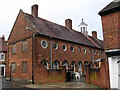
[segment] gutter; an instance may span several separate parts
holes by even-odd
[[[52,69],[52,37],[50,37],[50,69]]]

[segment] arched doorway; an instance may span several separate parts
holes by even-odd
[[[86,60],[84,63],[84,76],[86,76],[86,72],[88,63]]]
[[[91,60],[90,63],[89,62],[91,69],[93,66],[93,64]]]
[[[70,69],[74,71],[75,73],[75,68],[76,66],[75,61],[72,61],[70,64]]]
[[[39,63],[43,65],[45,65],[43,66],[47,69],[49,69],[49,65],[47,60],[44,60]]]
[[[62,66],[66,68],[67,71],[68,69],[68,64],[67,60],[65,60],[62,62]]]
[[[52,64],[52,69],[59,69],[59,63],[56,59]]]
[[[82,74],[82,62],[80,60],[78,63],[78,71],[80,74],[81,76]]]

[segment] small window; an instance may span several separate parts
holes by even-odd
[[[56,43],[55,42],[53,46],[55,51],[56,50],[58,49],[58,44]]]
[[[46,40],[42,40],[41,43],[41,45],[43,48],[47,48],[48,44]]]
[[[59,69],[59,62],[58,61],[54,61],[52,65],[52,69]]]
[[[62,66],[66,68],[67,71],[68,68],[68,63],[65,59],[62,63]]]
[[[0,60],[5,60],[5,54],[2,53],[0,56]]]
[[[28,71],[28,62],[27,61],[23,61],[22,64],[22,71],[23,73],[27,73]]]
[[[96,53],[95,49],[93,52],[94,56]]]
[[[16,44],[13,44],[12,47],[12,53],[15,54],[16,52]]]
[[[90,49],[89,48],[89,53],[92,54],[92,50]]]
[[[73,60],[70,64],[70,69],[74,71],[75,71],[75,69],[76,65],[74,61]]]
[[[67,50],[67,46],[64,44],[62,47],[65,52]]]
[[[42,60],[40,64],[45,65],[43,66],[47,69],[49,69],[48,62],[47,60],[43,60],[43,62]]]
[[[81,33],[82,31],[82,26],[81,28]]]
[[[73,53],[74,51],[74,47],[72,45],[71,48],[70,48]]]
[[[12,73],[16,73],[16,63],[12,63],[11,66],[11,71]]]
[[[81,52],[81,48],[79,46],[78,48],[78,52]]]
[[[22,51],[27,51],[28,49],[28,42],[27,41],[23,41],[22,44]]]
[[[85,27],[83,27],[83,31],[85,31]]]
[[[84,49],[84,53],[88,52],[87,51],[85,47]]]

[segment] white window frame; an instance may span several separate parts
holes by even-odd
[[[70,51],[72,52],[76,51],[75,50],[73,45],[72,44],[71,49],[73,48],[74,49]]]
[[[45,40],[43,40],[42,39],[41,44],[42,48],[46,48],[48,47],[48,42]],[[46,47],[43,46],[42,43],[45,41],[46,43]]]
[[[59,63],[56,61],[54,61],[52,65],[52,69],[59,69]],[[53,64],[56,63],[56,66]]]
[[[68,64],[67,61],[63,61],[62,66],[65,66],[67,71],[68,68]]]
[[[66,51],[67,49],[67,45],[65,44],[64,43],[62,46],[63,49],[63,45],[65,46],[65,49],[62,50]]]
[[[5,55],[6,54],[2,53],[0,55],[0,61],[5,61]],[[4,58],[2,60],[2,55],[4,55]]]
[[[54,45],[55,45],[56,43],[57,47],[53,49],[56,50],[58,49],[58,44],[59,43],[55,42]]]

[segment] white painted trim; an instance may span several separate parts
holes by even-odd
[[[109,52],[120,51],[120,49],[114,49],[110,50],[105,50],[105,52]]]
[[[5,77],[5,73],[6,69],[4,64],[0,64],[0,68],[3,67],[4,67],[4,75]]]
[[[110,57],[108,58],[109,68],[110,82],[110,88],[114,88],[118,89],[119,88],[120,89],[119,83],[120,85],[120,81],[119,77],[120,79],[119,73],[118,73],[120,69],[119,64],[120,63],[116,63],[119,61],[120,57],[120,56],[113,56],[115,57]]]

